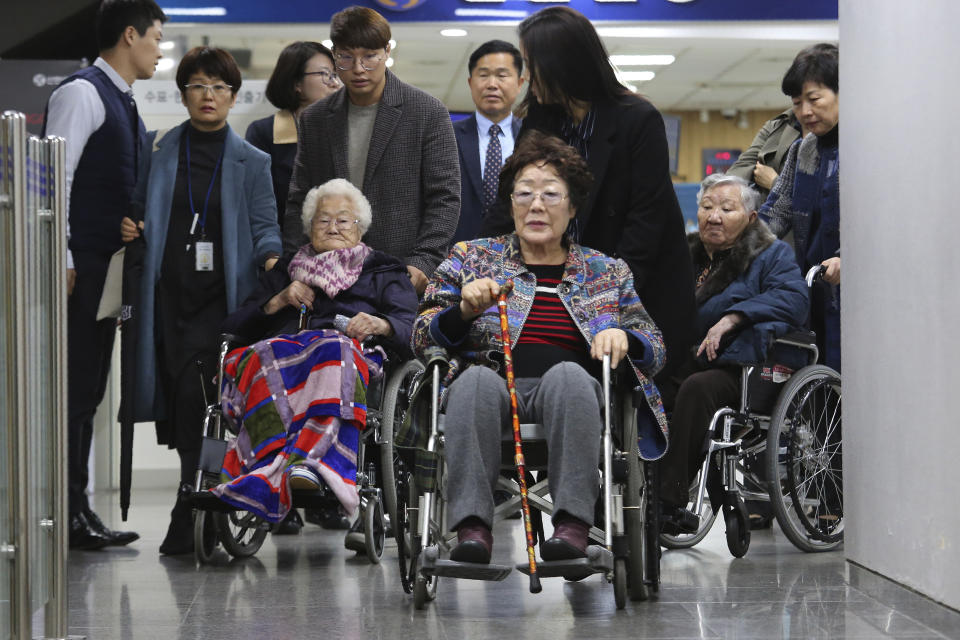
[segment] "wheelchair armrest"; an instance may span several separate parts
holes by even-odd
[[[222,333],[220,336],[220,344],[226,343],[229,345],[234,345],[245,344],[247,341],[239,336],[233,334],[227,333]]]
[[[426,369],[429,369],[433,365],[444,367],[448,366],[450,358],[447,352],[443,347],[436,346],[432,346],[425,349],[422,360]]]
[[[816,335],[813,331],[801,330],[797,330],[786,334],[776,339],[775,342],[794,346],[805,347],[816,344]]]

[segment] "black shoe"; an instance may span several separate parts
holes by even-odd
[[[283,520],[277,524],[273,532],[274,535],[299,535],[303,526],[303,521],[298,513],[297,509],[291,509]]]
[[[699,530],[700,520],[699,516],[684,508],[662,504],[662,509],[660,521],[662,533],[675,536],[687,534],[695,534]]]
[[[171,513],[171,520],[165,537],[159,549],[161,555],[180,555],[194,552],[193,517],[193,508],[188,498],[193,489],[188,485],[182,485],[178,493],[176,504]]]
[[[351,523],[338,506],[331,506],[318,509],[305,509],[305,513],[306,521],[320,526],[325,529],[334,530],[349,530]]]
[[[105,526],[102,521],[92,509],[87,508],[84,513],[91,527],[106,537],[110,540],[109,546],[123,546],[139,539],[139,534],[131,531],[118,531],[112,530]]]
[[[84,512],[80,512],[70,519],[69,540],[69,548],[81,550],[94,550],[101,549],[111,544],[111,539],[91,525]]]

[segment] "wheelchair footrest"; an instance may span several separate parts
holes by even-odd
[[[420,570],[426,575],[433,575],[441,577],[446,577],[490,581],[503,581],[513,569],[507,565],[485,564],[458,562],[439,558],[439,551],[437,547],[432,546],[425,549],[422,554]]]
[[[205,511],[229,513],[237,510],[235,507],[221,500],[215,495],[209,491],[201,491],[199,492],[192,492],[187,498],[194,508]]]
[[[340,505],[332,491],[323,484],[319,489],[312,490],[308,489],[295,489],[291,490],[291,503],[293,508],[321,509],[327,507]]]
[[[567,560],[541,561],[537,562],[537,572],[540,577],[563,577],[570,580],[579,580],[595,573],[605,573],[613,570],[614,559],[613,553],[604,547],[590,544],[587,548],[587,557]],[[526,575],[530,575],[528,563],[516,564],[516,569]]]

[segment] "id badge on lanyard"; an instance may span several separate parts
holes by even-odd
[[[206,271],[214,271],[214,247],[212,242],[206,241],[198,241],[195,245],[196,249],[195,258],[195,268],[197,272]]]
[[[193,238],[199,220],[201,229],[200,240],[195,243],[195,272],[210,272],[214,270],[214,243],[206,240],[205,228],[210,196],[216,182],[216,177],[223,160],[224,149],[220,154],[212,175],[204,203],[202,218],[194,206],[191,175],[190,148],[190,140],[188,131],[186,150],[188,168],[187,172],[188,194],[190,207],[194,212],[189,235]],[[186,248],[189,250],[189,243]]]
[[[214,270],[214,246],[212,242],[206,240],[204,235],[201,235],[201,239],[195,243],[195,270],[198,272]],[[195,213],[191,227],[190,235],[194,235],[198,214]]]

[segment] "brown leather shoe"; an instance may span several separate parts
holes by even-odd
[[[581,520],[569,515],[562,515],[554,525],[553,536],[544,542],[541,549],[541,556],[544,561],[567,560],[586,557],[586,550],[588,538],[589,525]]]
[[[458,537],[458,545],[451,551],[450,559],[457,562],[461,562],[481,564],[490,564],[493,540],[492,533],[487,525],[477,517],[472,516],[462,520],[457,529]]]

